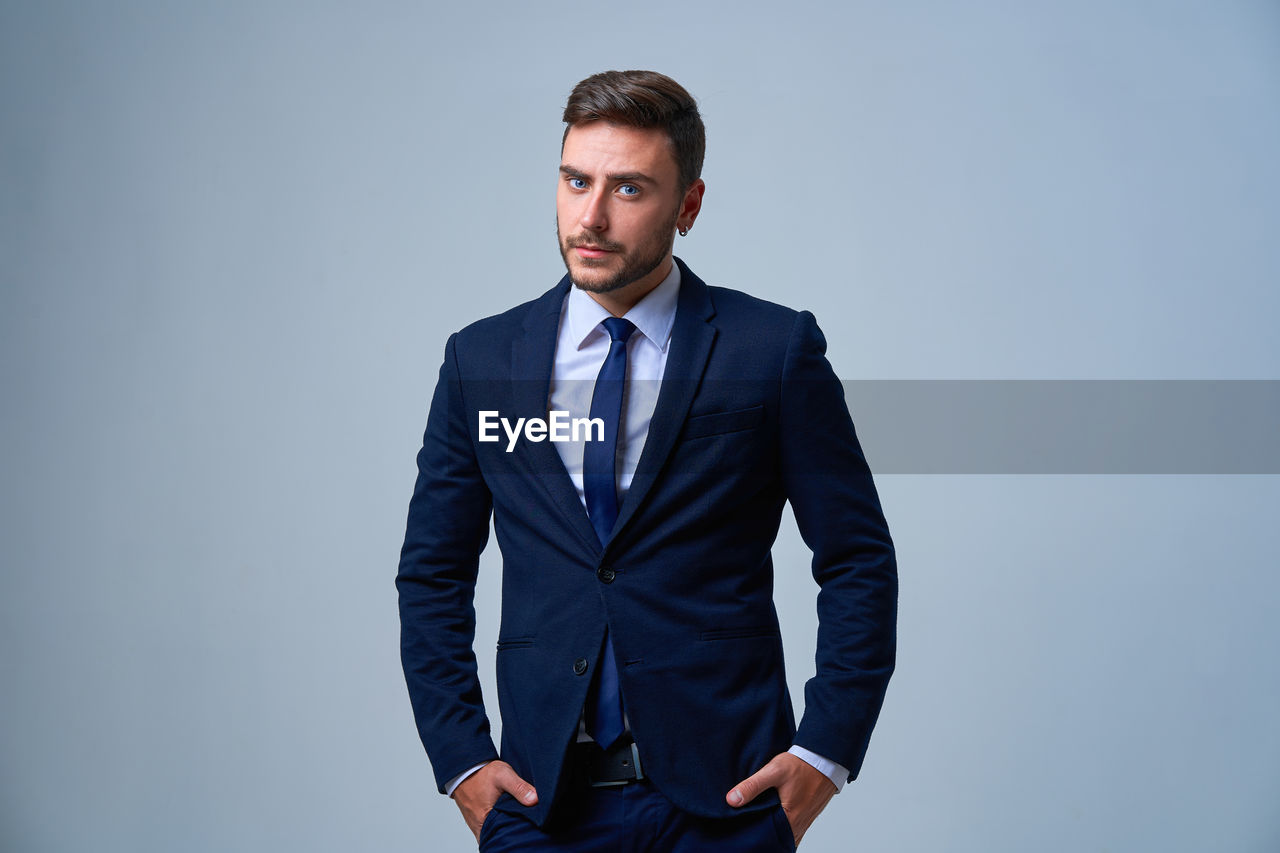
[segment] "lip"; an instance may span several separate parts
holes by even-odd
[[[606,256],[612,252],[600,248],[580,246],[574,248],[581,258],[601,258]]]

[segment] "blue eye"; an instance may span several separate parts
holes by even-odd
[[[567,180],[570,186],[575,189],[585,189],[586,183],[583,179],[575,177],[571,177]]]
[[[630,184],[624,184],[619,186],[619,192],[624,195],[629,196],[637,195],[639,191],[638,187]]]

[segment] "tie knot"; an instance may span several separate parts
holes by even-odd
[[[625,343],[636,328],[628,319],[617,317],[610,317],[603,320],[602,324],[610,336],[611,340],[615,342],[620,341]]]

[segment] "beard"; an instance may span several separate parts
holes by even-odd
[[[655,270],[672,250],[674,244],[675,228],[679,213],[678,208],[672,215],[669,222],[646,235],[633,250],[628,250],[624,244],[608,240],[586,233],[563,237],[557,220],[557,238],[561,255],[573,284],[583,291],[594,293],[607,293],[618,290],[642,278]],[[579,247],[599,248],[612,253],[604,258],[583,258],[575,255],[571,262],[570,251]],[[621,259],[622,267],[611,274],[605,274],[606,268],[614,263],[616,259]],[[587,273],[594,270],[604,276],[588,277]]]

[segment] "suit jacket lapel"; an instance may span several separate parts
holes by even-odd
[[[512,368],[514,417],[546,417],[560,314],[564,298],[570,285],[566,275],[557,286],[535,301],[524,322],[524,336],[512,342]],[[591,551],[599,553],[601,546],[571,479],[554,445],[549,441],[518,441],[516,452],[522,454],[534,473],[535,478],[545,490],[568,524]]]
[[[708,287],[677,257],[681,273],[681,282],[669,353],[658,398],[636,472],[622,504],[610,541],[616,538],[633,516],[658,478],[682,428],[709,356],[717,330],[709,321],[715,313]]]

